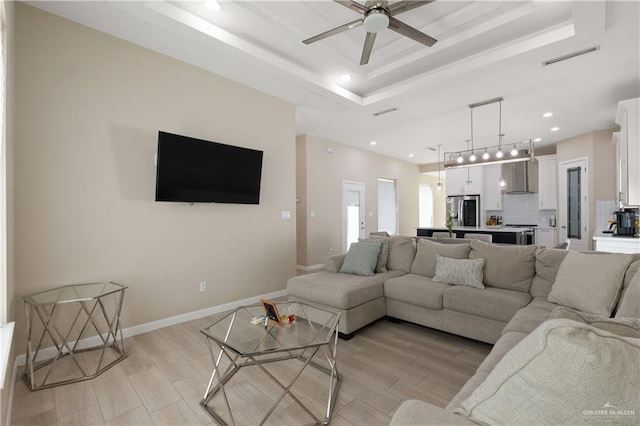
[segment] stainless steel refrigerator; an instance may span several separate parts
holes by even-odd
[[[462,195],[458,196],[447,196],[447,215],[453,212],[454,220],[454,226],[476,227],[480,227],[480,195]]]

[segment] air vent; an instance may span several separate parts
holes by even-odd
[[[399,108],[394,108],[396,107],[374,113],[373,116],[379,116],[399,110],[397,109]]]
[[[575,52],[559,57],[545,61],[542,62],[543,66],[545,66],[549,65],[569,59],[575,57],[596,51],[600,49],[600,46],[596,46],[583,50]]]

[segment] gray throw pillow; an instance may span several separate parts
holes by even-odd
[[[375,273],[384,273],[388,271],[386,267],[388,259],[388,254],[389,242],[385,239],[359,239],[360,242],[371,242],[380,244],[380,249],[375,269]]]
[[[619,295],[625,272],[632,259],[631,255],[619,254],[591,254],[575,252],[569,252],[560,266],[548,298],[549,302],[605,317],[610,317]]]
[[[431,281],[450,284],[467,286],[480,289],[484,289],[483,280],[483,268],[485,263],[485,259],[454,259],[436,255],[436,266],[435,275]]]
[[[363,276],[370,276],[374,275],[377,261],[381,245],[371,242],[356,242],[351,244],[340,270],[341,273],[346,273]]]

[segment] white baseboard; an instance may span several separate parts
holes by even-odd
[[[296,265],[296,269],[304,271],[308,271],[319,270],[323,268],[324,266],[324,264],[318,264],[316,265],[304,266],[300,265]]]

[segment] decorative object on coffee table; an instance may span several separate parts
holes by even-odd
[[[23,377],[28,386],[32,391],[94,378],[126,357],[120,321],[120,314],[126,287],[112,282],[69,285],[23,297],[25,310],[27,337],[26,365]],[[45,360],[41,360],[44,351],[48,352],[52,349],[52,356]],[[96,341],[97,345],[85,348],[91,341]],[[92,353],[80,357],[79,354],[88,352]],[[53,348],[44,349],[50,344]]]
[[[261,299],[261,303],[264,309],[265,313],[265,326],[272,324],[282,326],[283,324],[282,319],[275,302],[270,300],[265,299]]]

